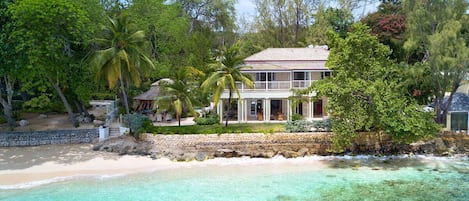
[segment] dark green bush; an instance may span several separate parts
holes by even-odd
[[[303,116],[299,114],[294,114],[292,115],[291,116],[291,121],[294,121],[303,120]]]
[[[210,113],[206,115],[201,117],[195,117],[194,120],[195,121],[197,125],[210,125],[219,124],[219,116],[216,114]]]
[[[151,123],[147,116],[141,114],[137,114],[133,113],[135,114],[124,115],[123,118],[123,125],[129,128],[130,128],[130,135],[134,136],[137,139],[139,139],[142,132],[145,131],[145,128],[150,126],[147,124],[151,124]]]
[[[285,130],[288,132],[307,132],[311,131],[312,123],[312,122],[305,120],[297,120],[295,121],[287,121],[287,123],[285,125]]]
[[[330,131],[331,129],[331,123],[329,119],[324,119],[326,120],[320,120],[314,121],[312,122],[313,124],[311,125],[319,131]]]
[[[8,123],[7,122],[7,118],[2,116],[0,116],[0,124]]]

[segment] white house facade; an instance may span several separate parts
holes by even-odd
[[[221,96],[221,100],[217,106],[218,113],[226,115],[219,115],[222,122],[227,115],[230,121],[247,122],[267,122],[286,121],[290,119],[293,114],[297,114],[302,115],[304,119],[310,120],[327,118],[327,112],[323,109],[328,99],[324,97],[316,97],[315,93],[309,94],[300,98],[296,97],[294,90],[300,89],[304,89],[310,86],[312,82],[323,79],[333,73],[325,65],[329,52],[326,47],[317,47],[313,48],[268,48],[245,59],[245,65],[249,67],[243,69],[243,72],[252,76],[254,83],[254,89],[247,88],[243,83],[238,83],[238,87],[240,94],[239,102],[235,92],[233,93],[232,110],[230,114],[226,114],[229,94],[227,89]]]

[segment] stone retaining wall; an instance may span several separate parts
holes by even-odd
[[[117,138],[112,138],[94,146],[94,150],[114,152],[121,154],[142,155],[151,155],[152,158],[167,158],[178,161],[203,160],[216,157],[255,157],[270,158],[276,156],[282,156],[286,158],[298,157],[312,155],[362,154],[377,155],[422,154],[433,154],[439,156],[449,156],[457,154],[469,155],[469,135],[465,134],[447,134],[443,133],[432,139],[424,140],[410,144],[393,142],[391,136],[368,133],[361,133],[349,148],[339,150],[334,147],[331,139],[333,133],[319,132],[317,133],[286,133],[264,134],[223,134],[219,135],[215,134],[205,135],[157,135],[147,134],[140,142],[128,136],[121,136]]]
[[[73,144],[90,143],[95,142],[99,139],[99,134],[98,129],[77,129],[73,130],[59,130],[41,131],[19,132],[14,132],[0,133],[0,147],[28,146],[33,146],[55,144]]]

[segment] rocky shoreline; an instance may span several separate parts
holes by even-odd
[[[355,154],[380,155],[415,154],[432,154],[438,156],[449,156],[458,154],[468,156],[469,154],[469,135],[465,134],[456,134],[444,133],[433,139],[409,144],[398,143],[394,143],[390,137],[385,135],[381,135],[361,134],[349,149],[338,151],[334,149],[331,140],[332,133],[317,132],[319,133],[285,133],[263,134],[226,134],[218,135],[214,134],[208,135],[156,135],[146,134],[143,140],[137,141],[133,138],[128,136],[123,136],[109,139],[94,146],[92,150],[99,151],[115,152],[124,155],[144,155],[149,156],[154,159],[163,158],[168,158],[175,161],[187,161],[196,160],[201,161],[212,158],[219,157],[241,157],[264,158],[271,158],[275,156],[282,156],[286,158],[290,158],[314,155],[332,155]]]

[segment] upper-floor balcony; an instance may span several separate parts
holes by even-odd
[[[308,88],[311,84],[313,82],[317,80],[293,80],[291,81],[254,81],[254,87],[252,88],[247,87],[246,85],[240,82],[237,82],[237,88],[241,91],[255,90],[260,91],[269,91],[282,90],[299,89],[303,89]]]
[[[309,87],[314,81],[320,80],[327,76],[331,76],[329,71],[320,72],[296,71],[286,71],[284,72],[248,72],[247,74],[253,78],[254,87],[252,88],[247,87],[246,85],[240,82],[237,83],[237,87],[241,92],[246,91],[288,91],[292,89],[305,89]]]

